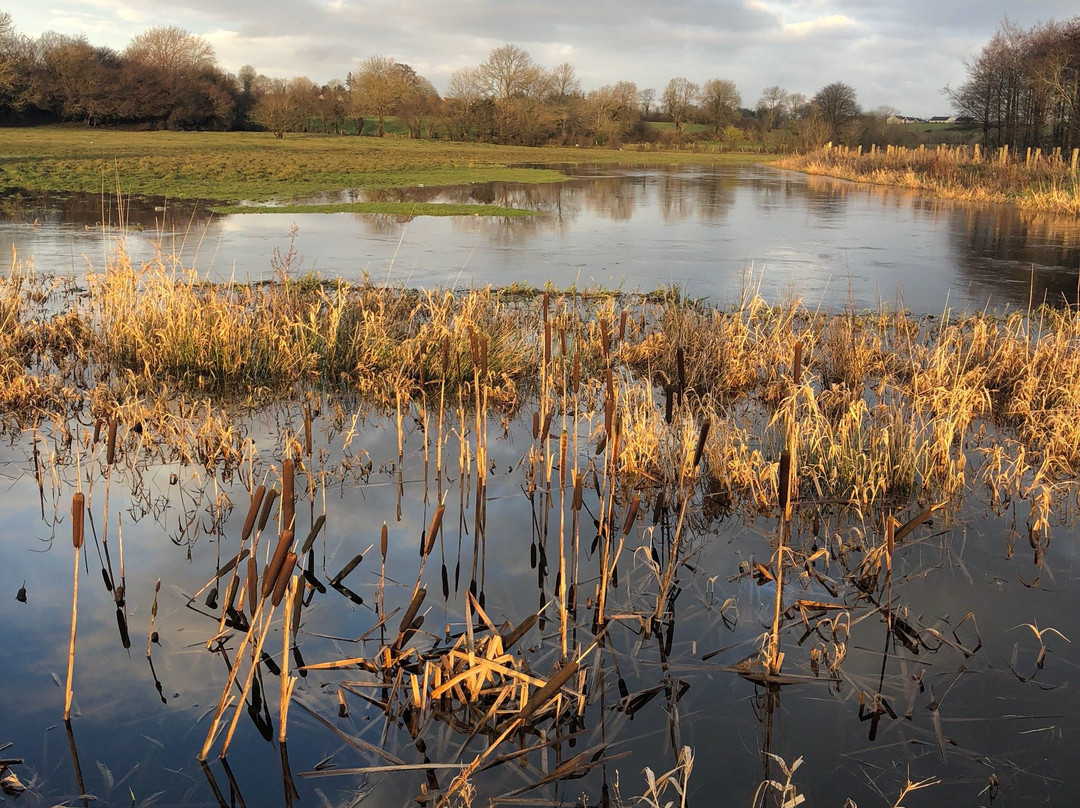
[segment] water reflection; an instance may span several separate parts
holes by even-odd
[[[537,211],[529,218],[274,214],[212,217],[204,204],[182,207],[124,201],[122,206],[95,197],[45,196],[17,215],[8,204],[8,218],[0,224],[4,250],[12,248],[42,271],[81,271],[88,263],[100,265],[117,239],[123,238],[137,260],[148,260],[159,250],[176,253],[213,279],[271,277],[272,248],[287,246],[293,226],[303,269],[356,280],[365,272],[376,279],[416,286],[477,285],[515,283],[593,284],[644,290],[679,284],[689,294],[727,303],[740,297],[750,268],[768,300],[795,295],[827,309],[900,304],[918,313],[939,313],[945,305],[964,310],[1026,308],[1030,302],[1077,303],[1080,225],[1075,218],[1021,212],[1006,206],[979,205],[927,199],[912,192],[781,172],[765,166],[745,165],[713,168],[633,168],[563,167],[572,176],[567,182],[542,185],[487,183],[457,187],[348,191],[312,198],[318,202],[355,201],[436,202],[501,205]],[[122,220],[134,226],[124,233],[115,227]]]

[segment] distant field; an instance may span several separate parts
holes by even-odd
[[[574,163],[646,164],[659,165],[726,162],[734,159],[753,160],[752,156],[669,151],[636,152],[600,149],[515,147],[459,142],[347,136],[289,135],[280,140],[267,133],[126,132],[68,127],[0,129],[0,191],[28,190],[33,191],[111,193],[179,199],[200,199],[226,203],[275,200],[283,203],[326,191],[463,184],[488,181],[553,182],[565,177],[547,166]]]

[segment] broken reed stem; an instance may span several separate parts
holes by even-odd
[[[795,342],[791,376],[791,386],[790,402],[786,416],[786,449],[781,453],[778,484],[778,495],[780,514],[780,524],[775,569],[775,593],[773,618],[770,634],[768,661],[769,674],[775,676],[781,672],[784,656],[780,648],[780,626],[783,607],[784,555],[790,539],[792,508],[792,500],[797,487],[795,483],[797,458],[796,433],[797,405],[798,391],[801,384],[803,346],[802,340]]]
[[[247,675],[234,714],[227,731],[219,758],[224,759],[234,734],[253,682],[254,676],[262,657],[262,649],[272,623],[275,608],[272,602],[269,611],[266,615],[250,662]],[[239,669],[242,655],[238,650],[233,668],[234,671]],[[256,623],[253,619],[249,636],[255,631]],[[226,691],[222,694],[227,696],[230,681],[226,687]],[[211,728],[214,729],[219,722],[215,721]],[[208,741],[212,743],[212,736],[208,736]],[[204,747],[204,755],[208,748]]]
[[[237,650],[235,663],[230,667],[228,676],[206,738],[198,757],[199,761],[205,761],[217,733],[222,715],[227,708],[229,693],[237,677],[245,648],[252,640],[255,635],[255,631],[262,613],[263,600],[257,599],[250,626]],[[262,640],[266,637],[264,632],[260,639],[254,657],[257,661],[260,657]],[[274,609],[271,605],[271,616]]]
[[[289,673],[289,653],[292,637],[291,633],[293,612],[296,606],[295,602],[300,580],[298,576],[291,576],[288,593],[285,599],[285,608],[282,633],[283,639],[280,680],[281,686],[279,713],[279,742],[284,744],[286,740],[288,707],[297,678]]]
[[[75,654],[79,577],[80,550],[83,544],[84,531],[85,498],[83,493],[78,492],[73,495],[72,506],[72,531],[74,552],[73,594],[72,605],[71,626],[65,694],[64,715],[65,722],[69,721],[73,694],[73,671]]]

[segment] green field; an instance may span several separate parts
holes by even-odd
[[[267,133],[128,132],[68,127],[0,130],[0,192],[31,191],[104,193],[186,200],[209,200],[223,204],[272,201],[286,203],[329,191],[425,186],[443,186],[492,181],[539,183],[561,181],[566,177],[553,167],[570,163],[601,163],[631,165],[665,165],[750,160],[754,157],[672,151],[621,151],[598,149],[517,147],[443,141],[319,135],[290,135],[280,140]]]

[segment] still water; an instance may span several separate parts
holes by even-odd
[[[1065,805],[1080,802],[1075,766],[1080,698],[1074,684],[1080,664],[1080,553],[1069,503],[1061,502],[1052,537],[1029,538],[1025,502],[992,514],[978,491],[961,508],[921,526],[895,549],[889,585],[863,590],[853,583],[879,525],[852,520],[797,528],[804,551],[828,550],[830,560],[787,581],[784,602],[843,604],[842,614],[792,606],[782,620],[786,679],[777,693],[744,674],[771,623],[775,587],[747,572],[775,551],[776,519],[694,517],[671,622],[657,631],[644,620],[672,532],[672,514],[653,520],[650,500],[628,532],[609,612],[620,616],[599,645],[582,604],[570,641],[588,674],[579,718],[557,725],[545,719],[498,749],[535,748],[476,775],[477,804],[614,805],[646,792],[643,770],[669,771],[683,746],[695,751],[690,804],[751,806],[761,785],[801,759],[792,781],[810,805]],[[230,668],[244,653],[239,630],[218,636],[220,605],[209,607],[202,589],[241,546],[241,526],[255,482],[278,487],[282,456],[304,421],[297,405],[237,415],[234,438],[247,460],[228,474],[181,463],[132,426],[121,428],[119,460],[110,468],[85,412],[41,433],[10,428],[0,446],[0,669],[0,753],[27,786],[20,805],[198,806],[287,805],[294,787],[302,806],[415,805],[449,783],[455,770],[425,766],[471,762],[490,741],[440,716],[416,727],[405,709],[408,677],[387,689],[364,670],[308,671],[292,693],[286,766],[277,741],[279,676],[262,667],[259,703],[231,689],[240,720],[225,766],[215,742],[205,770],[196,761]],[[159,247],[213,278],[268,278],[274,249],[286,255],[295,224],[293,269],[419,286],[554,282],[647,290],[670,284],[723,305],[752,284],[773,301],[800,295],[811,307],[902,305],[919,312],[1075,302],[1080,233],[1076,223],[744,166],[712,170],[585,172],[561,185],[418,189],[387,196],[425,201],[495,202],[538,210],[531,220],[276,215],[207,217],[197,209],[125,210],[142,229],[101,232],[119,214],[95,199],[41,206],[30,219],[0,224],[4,243],[45,273],[98,268],[121,234],[137,259],[147,260]],[[293,643],[307,664],[371,656],[398,631],[380,628],[380,614],[407,607],[416,579],[428,587],[417,647],[433,650],[464,631],[466,594],[473,579],[493,622],[517,625],[539,611],[547,617],[525,635],[520,656],[540,679],[551,674],[557,655],[555,546],[562,500],[523,493],[557,447],[537,445],[526,424],[490,422],[483,542],[478,531],[476,469],[461,473],[456,458],[478,440],[467,417],[442,437],[447,466],[440,475],[432,467],[435,437],[410,412],[400,453],[393,417],[316,418],[314,445],[299,476],[298,536],[325,514],[313,561],[314,576],[326,583],[359,553],[365,557],[345,582],[362,603],[333,590],[312,595]],[[62,719],[72,604],[71,495],[84,490],[90,519],[82,553],[71,731]],[[581,591],[595,587],[599,558],[588,545],[597,527],[590,517],[582,526]],[[596,469],[600,415],[583,422],[575,464]],[[126,581],[123,611],[131,642],[125,650],[101,567]],[[442,534],[422,571],[418,545],[438,502],[446,503]],[[265,646],[279,663],[286,657],[279,618]],[[585,489],[583,513],[599,513],[598,481]],[[340,770],[386,765],[386,753],[405,767],[348,774]],[[390,535],[384,569],[378,548],[383,521]],[[566,761],[565,778],[537,785]],[[84,452],[73,458],[66,429]]]
[[[744,290],[753,286],[771,303],[799,296],[810,308],[902,306],[916,313],[939,313],[943,310],[1026,309],[1030,302],[1075,303],[1080,275],[1080,223],[1074,218],[1020,212],[1008,206],[975,205],[923,198],[913,193],[791,173],[756,164],[714,168],[658,169],[571,168],[568,182],[541,186],[489,184],[447,189],[426,188],[324,197],[318,201],[382,200],[491,203],[532,209],[540,215],[526,219],[465,217],[413,218],[347,214],[209,216],[198,208],[130,205],[122,216],[143,229],[125,232],[128,248],[137,260],[149,260],[159,248],[214,280],[271,278],[273,249],[287,254],[295,227],[293,269],[419,287],[458,287],[513,284],[598,286],[643,292],[670,285],[722,305],[737,301]],[[122,218],[114,203],[91,199],[60,202],[47,199],[31,214],[0,224],[1,248],[32,260],[41,272],[66,272],[101,266],[119,234],[99,226]]]

